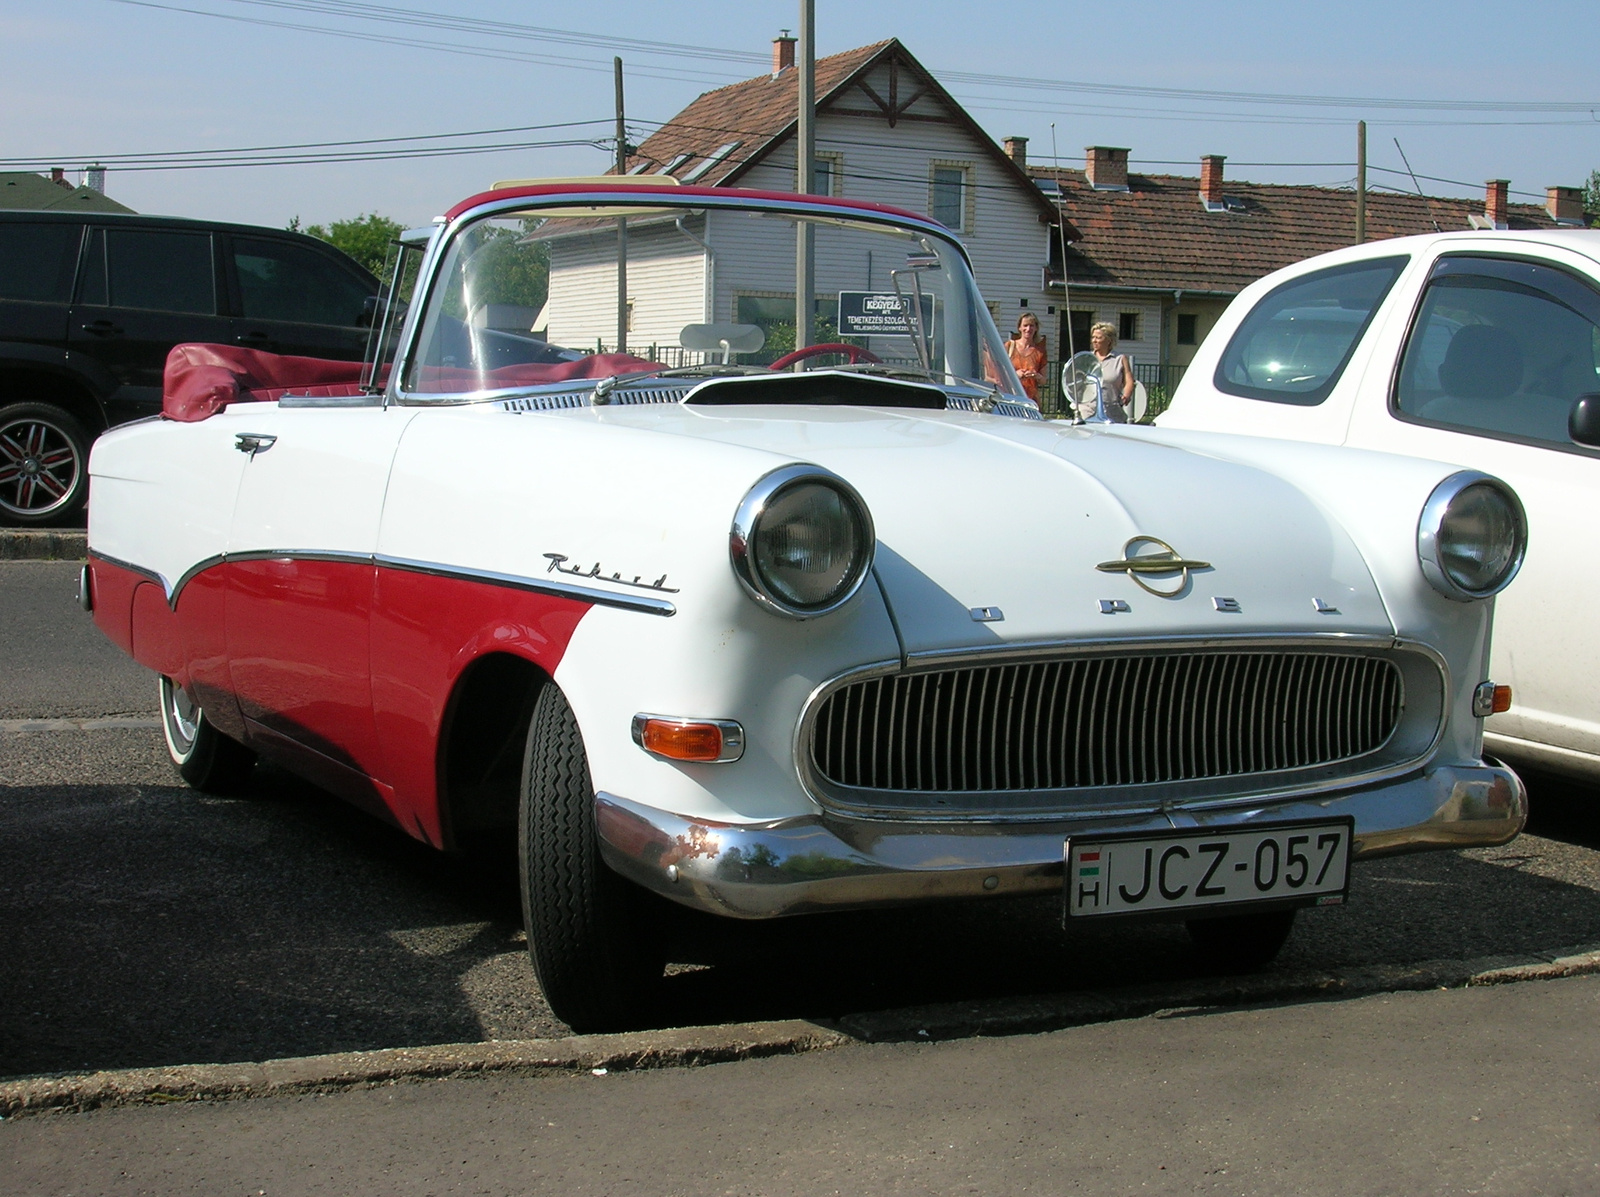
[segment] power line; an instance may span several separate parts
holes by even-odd
[[[609,73],[610,68],[596,60],[533,54],[528,52],[467,46],[430,39],[410,38],[350,30],[338,30],[320,26],[269,20],[158,3],[153,0],[110,0],[114,2],[131,6],[207,17],[255,26],[311,33],[376,44],[405,47],[469,57],[515,62],[600,73]],[[630,72],[636,76],[675,81],[708,82],[706,75],[660,67],[633,67]],[[720,76],[725,82],[740,76]]]
[[[935,72],[942,81],[1014,91],[1042,91],[1133,97],[1206,105],[1225,103],[1273,106],[1432,112],[1527,113],[1586,114],[1590,119],[1571,123],[1594,123],[1600,101],[1534,101],[1325,95],[1194,88],[1175,88],[1066,79],[1052,79],[951,70]],[[763,54],[703,45],[663,42],[438,13],[348,0],[225,0],[242,6],[301,12],[344,19],[530,41],[583,46],[647,56],[743,64],[765,63]],[[122,3],[330,35],[488,57],[533,61],[576,69],[605,70],[607,65],[590,60],[560,59],[415,39],[393,38],[322,27],[259,20],[226,13],[154,3],[150,0],[113,0]],[[704,75],[673,71],[650,77],[704,79]],[[1162,119],[1162,113],[1149,112],[1146,119]],[[633,67],[634,73],[645,74],[653,69]]]
[[[266,154],[296,151],[387,145],[396,143],[438,141],[591,126],[608,126],[610,121],[603,119],[432,134],[355,139],[309,143],[290,143],[278,145],[150,152],[126,152],[106,154],[57,154],[47,157],[2,159],[0,163],[21,169],[58,164],[63,161],[95,162],[112,166],[149,160],[180,161],[186,158]],[[587,139],[572,144],[590,144]]]
[[[273,166],[293,166],[445,158],[536,149],[583,147],[600,148],[604,139],[566,140],[509,142],[484,145],[455,146],[339,152],[324,154],[287,154],[246,157],[190,158],[175,160],[147,159],[130,163],[108,163],[119,173]],[[0,166],[13,166],[22,164],[0,161]],[[39,161],[61,162],[63,158],[57,158]]]

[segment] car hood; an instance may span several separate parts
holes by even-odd
[[[602,418],[682,436],[734,444],[827,467],[854,484],[870,507],[879,540],[875,570],[908,654],[949,652],[1070,639],[1327,634],[1393,635],[1393,625],[1362,554],[1335,518],[1289,481],[1265,469],[1161,442],[1153,429],[1126,433],[957,412],[912,413],[850,408],[809,408],[792,416],[769,408],[701,409],[662,405],[607,412]],[[1153,594],[1127,572],[1099,566],[1160,548],[1139,538],[1154,538],[1195,564],[1189,573],[1146,577]]]

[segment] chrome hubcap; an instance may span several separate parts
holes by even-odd
[[[163,683],[167,694],[166,713],[170,723],[174,739],[180,741],[185,748],[193,743],[197,734],[199,713],[197,707],[185,692],[178,686],[167,681]]]

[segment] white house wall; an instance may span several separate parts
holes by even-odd
[[[964,127],[954,123],[902,120],[892,129],[884,119],[822,114],[817,119],[817,152],[832,156],[840,173],[838,193],[850,198],[883,203],[926,214],[932,205],[932,164],[960,164],[968,170],[971,184],[966,228],[959,233],[971,256],[978,286],[1004,333],[1014,326],[1024,299],[1048,329],[1047,300],[1041,288],[1050,227],[1040,223],[1038,209],[1021,186]],[[795,185],[796,151],[791,140],[741,178],[738,185],[761,189],[792,190]],[[850,108],[862,107],[869,101],[851,96],[846,98]],[[910,110],[915,114],[934,101],[926,98]],[[724,301],[719,280],[719,311]]]
[[[635,302],[628,342],[635,351],[653,344],[677,346],[684,325],[705,322],[705,265],[703,251],[673,226],[629,226],[628,297]],[[553,343],[579,349],[590,349],[598,343],[609,349],[616,345],[616,236],[613,232],[554,239],[551,243],[549,298],[546,310],[548,339]]]

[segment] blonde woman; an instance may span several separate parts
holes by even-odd
[[[1118,339],[1115,327],[1107,322],[1097,322],[1091,328],[1091,348],[1099,366],[1105,415],[1112,422],[1127,422],[1127,414],[1135,390],[1135,379],[1131,362],[1127,355],[1114,352]],[[1091,402],[1087,405],[1092,409],[1085,412],[1083,403],[1079,405],[1080,418],[1088,419],[1094,415]]]

